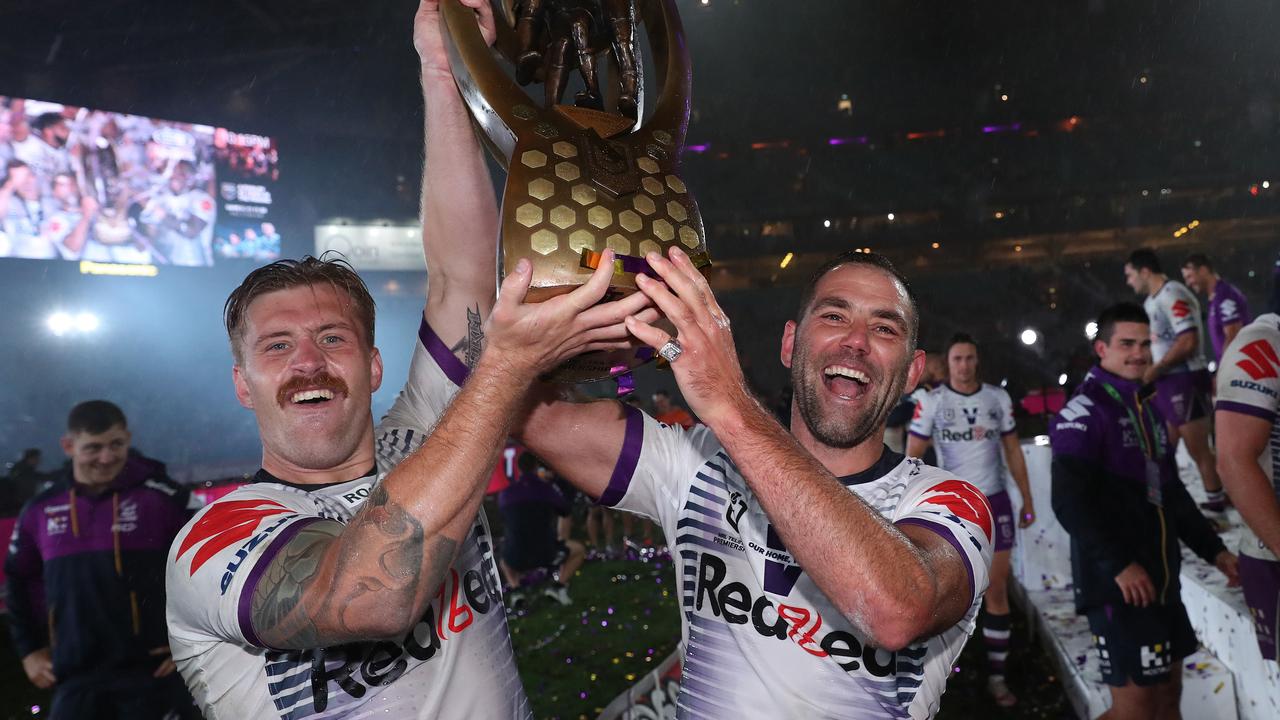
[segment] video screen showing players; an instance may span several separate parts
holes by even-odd
[[[199,124],[175,122],[56,103],[0,96],[0,258],[83,261],[202,268],[230,261],[268,261],[281,257],[281,239],[272,216],[272,194],[279,177],[278,152],[274,139]]]

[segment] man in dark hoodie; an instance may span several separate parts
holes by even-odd
[[[1230,585],[1238,585],[1237,558],[1229,552],[1191,498],[1178,475],[1172,437],[1142,378],[1152,362],[1150,325],[1146,311],[1136,305],[1122,302],[1101,312],[1093,347],[1100,360],[1051,424],[1052,466],[1052,508],[1070,536],[1076,613],[1087,616],[1101,662],[1102,679],[1111,687],[1112,707],[1104,718],[1177,717],[1181,687],[1181,659],[1195,651],[1197,640],[1180,597],[1179,573],[1180,557],[1179,540],[1226,575]]]
[[[29,679],[39,688],[53,688],[52,718],[157,718],[191,704],[169,654],[165,614],[165,561],[170,542],[191,515],[188,492],[167,477],[164,464],[130,451],[130,433],[122,410],[108,401],[94,400],[76,405],[69,414],[66,434],[60,443],[70,460],[64,473],[23,508],[11,539],[5,564],[7,595],[13,641]]]

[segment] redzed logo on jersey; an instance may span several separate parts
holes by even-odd
[[[923,412],[922,403],[918,402],[915,405],[913,415],[913,420],[919,419],[921,417]]]
[[[1247,358],[1237,362],[1237,366],[1255,380],[1280,377],[1280,358],[1278,358],[1274,348],[1266,340],[1257,340],[1241,348],[1241,352]]]
[[[992,517],[990,508],[984,495],[974,486],[960,480],[946,480],[930,488],[921,499],[927,503],[944,506],[952,513],[979,526],[983,531],[989,541],[992,539]]]
[[[1191,314],[1191,309],[1189,304],[1184,300],[1176,300],[1171,307],[1171,311],[1174,317],[1181,320]]]
[[[249,537],[264,518],[292,511],[279,503],[270,500],[256,499],[254,500],[226,501],[215,503],[203,517],[193,525],[181,544],[176,557],[180,559],[185,552],[203,541],[207,541],[194,553],[190,575],[194,574],[205,562],[222,550]]]

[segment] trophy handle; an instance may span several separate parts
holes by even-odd
[[[674,0],[639,0],[637,11],[646,29],[656,71],[661,83],[661,90],[652,115],[642,122],[638,134],[655,133],[668,133],[661,144],[676,150],[670,159],[676,168],[680,161],[678,149],[683,148],[691,105],[691,65],[683,28]]]
[[[528,96],[498,63],[493,50],[485,43],[473,11],[454,0],[441,0],[440,7],[446,49],[459,89],[476,122],[483,130],[483,135],[498,152],[496,156],[505,169],[514,151],[518,132],[532,130],[521,126],[530,125],[533,118],[522,119],[516,115],[516,106],[527,107],[531,102]],[[514,40],[514,34],[506,22],[508,12],[495,13],[495,20],[500,36],[505,32],[508,44]]]

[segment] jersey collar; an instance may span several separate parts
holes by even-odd
[[[976,395],[982,391],[983,387],[983,383],[979,382],[977,387],[973,392],[967,393],[960,391],[953,386],[949,382],[943,383],[951,392],[964,397],[971,397]]]
[[[261,467],[254,475],[252,483],[274,483],[284,485],[309,492],[345,484],[358,479],[374,479],[377,474],[376,464],[363,475],[357,478],[329,483],[319,484],[302,484],[290,482],[276,477]]]
[[[850,486],[875,481],[885,476],[902,462],[904,455],[895,452],[882,444],[882,453],[878,460],[869,468],[860,472],[838,478],[843,485]]]

